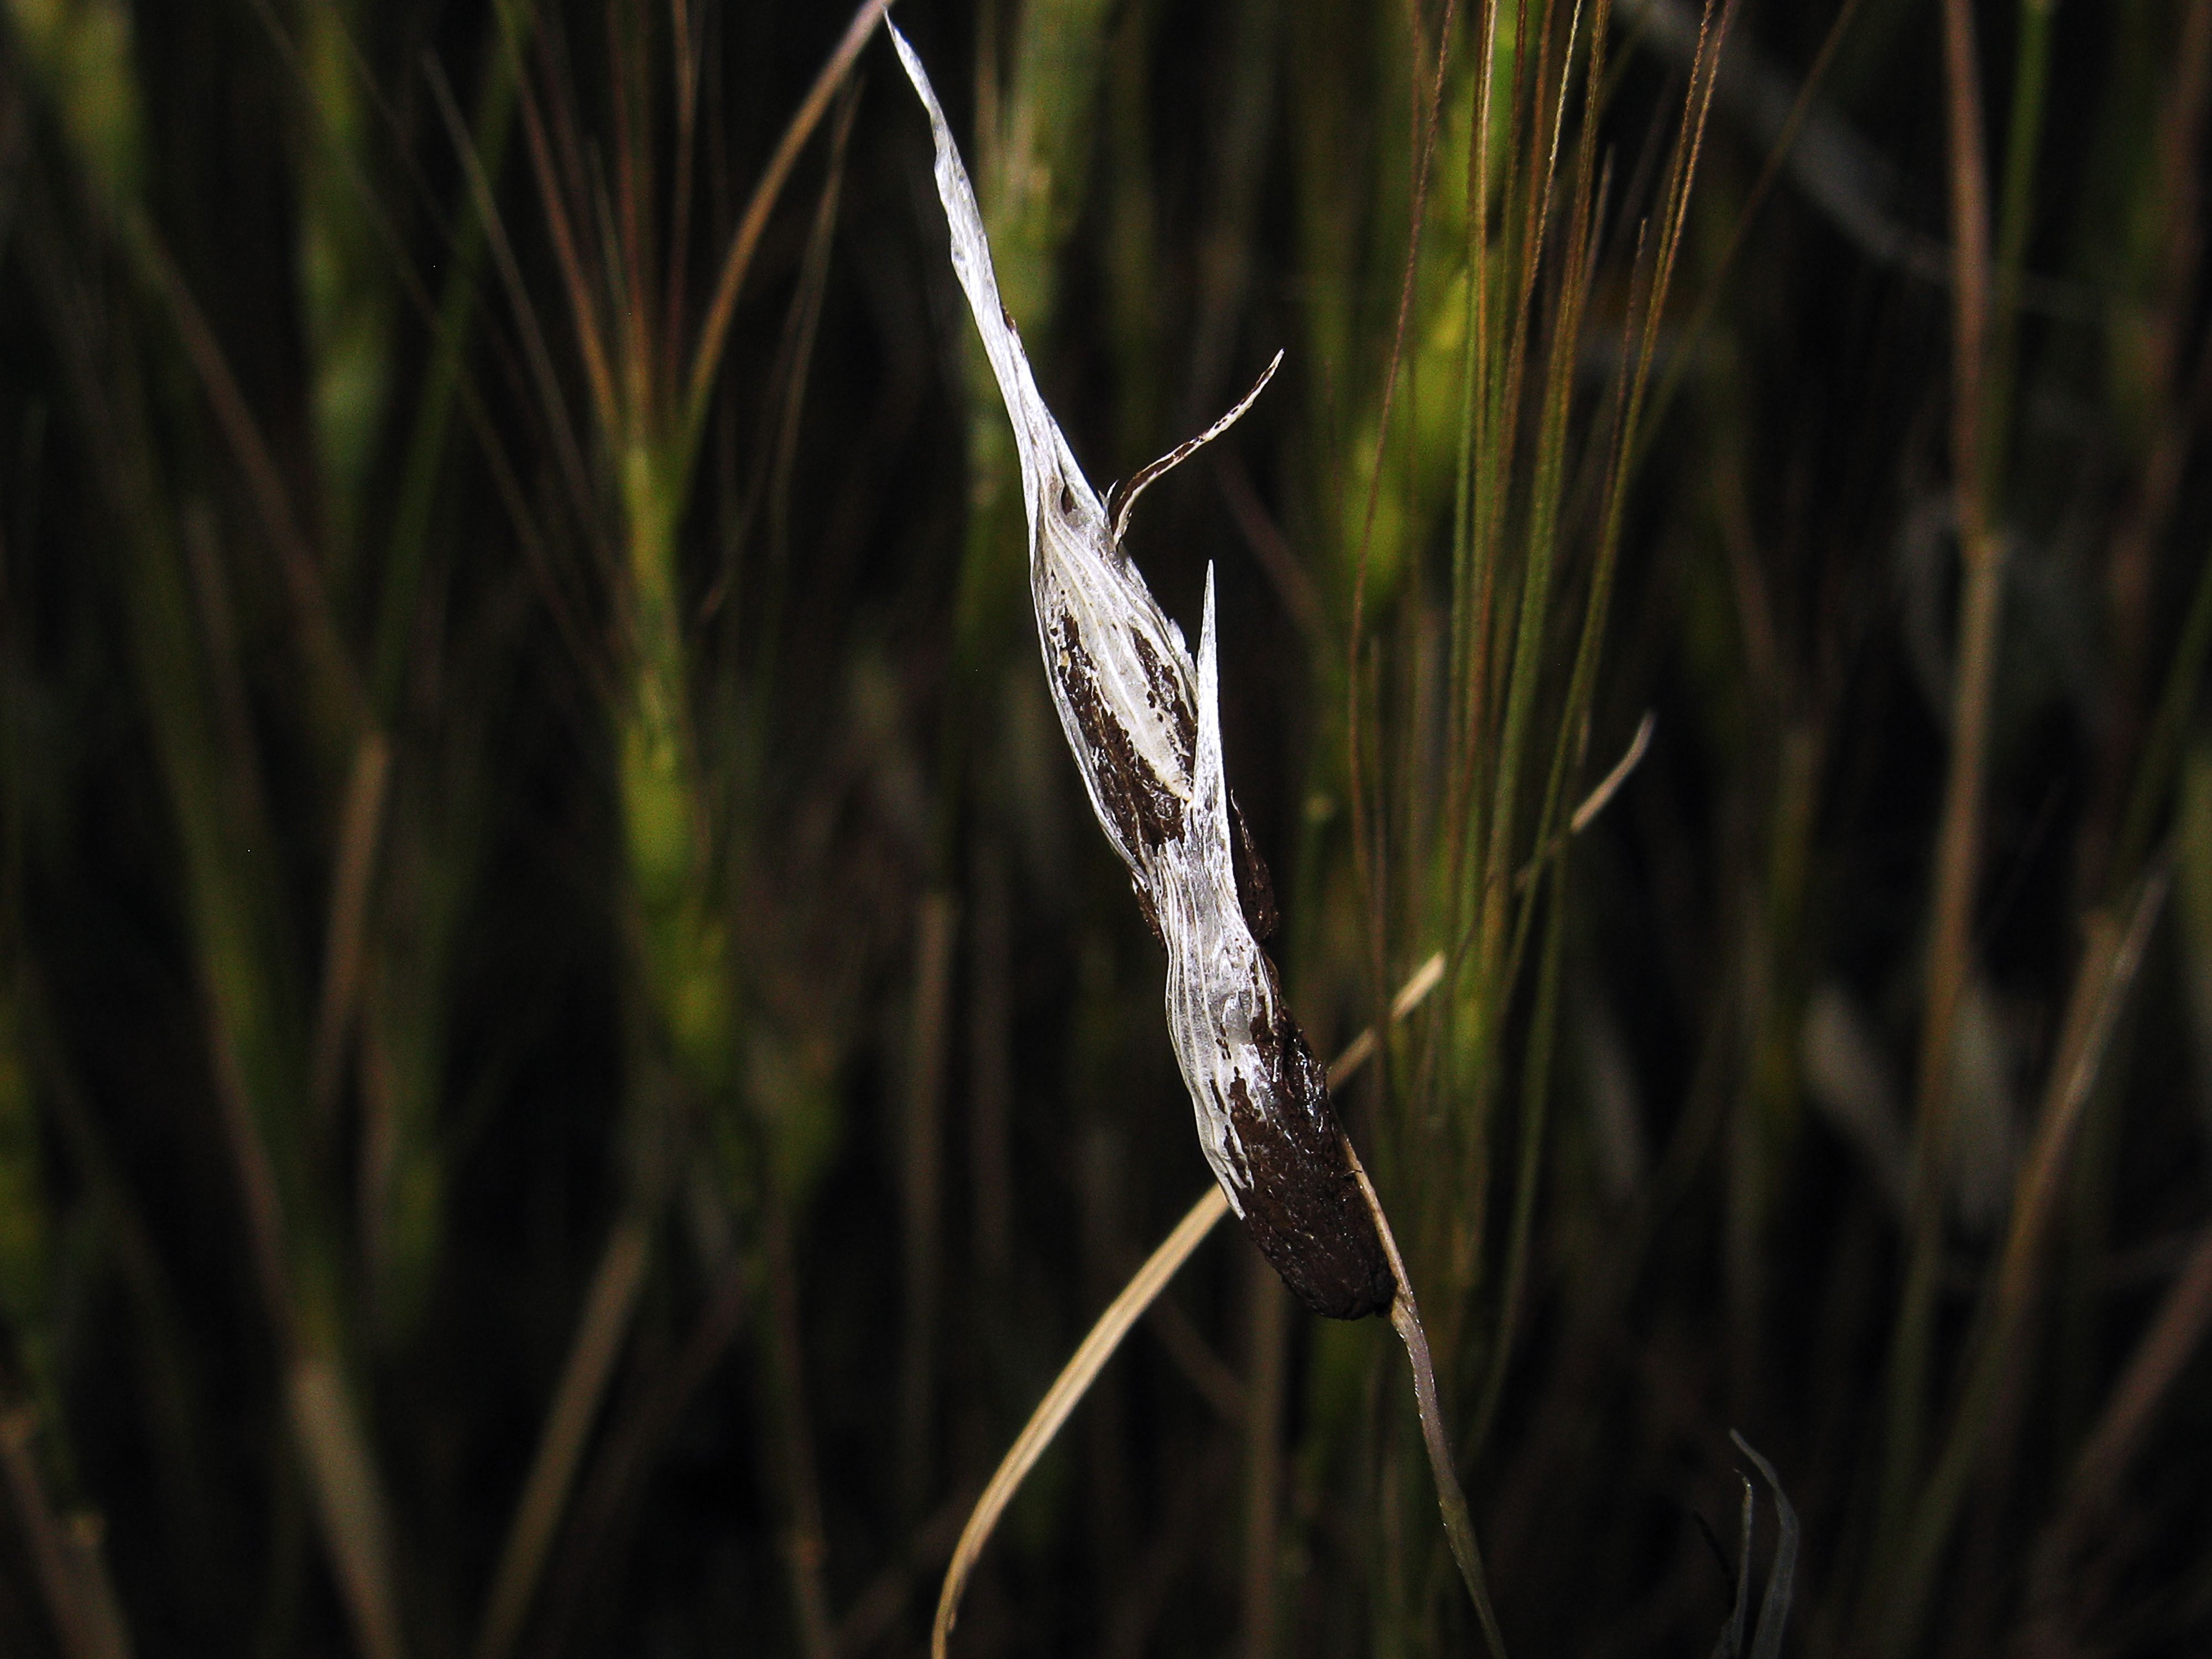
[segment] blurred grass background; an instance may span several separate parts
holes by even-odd
[[[882,41],[842,8],[343,0],[8,0],[0,47],[0,1647],[13,1654],[910,1653],[967,1504],[1082,1330],[1207,1181],[1161,1023],[1161,962],[1085,810],[1035,658],[1011,440],[947,265],[924,125]],[[2206,209],[2212,0],[1716,6],[1718,74],[1689,4],[908,0],[897,14],[947,100],[1042,388],[1094,480],[1125,477],[1231,403],[1279,345],[1285,374],[1236,432],[1147,495],[1131,544],[1187,630],[1215,563],[1230,770],[1283,898],[1285,982],[1317,1051],[1340,1047],[1433,951],[1451,971],[1344,1104],[1410,1255],[1507,1638],[1519,1653],[1706,1653],[1730,1605],[1740,1429],[1773,1462],[1806,1527],[1791,1652],[2184,1654],[2212,1637],[2212,557]],[[1087,1400],[990,1547],[953,1640],[959,1653],[1431,1654],[1472,1644],[1386,1328],[1320,1324],[1224,1229]],[[1566,817],[1652,711],[1649,757],[1585,831]]]

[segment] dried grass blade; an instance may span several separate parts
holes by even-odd
[[[898,1486],[902,1516],[919,1512],[928,1485],[931,1455],[927,1443],[934,1395],[937,1331],[942,1275],[939,1241],[942,1208],[943,1103],[957,911],[952,897],[941,890],[926,894],[916,908],[915,996],[910,1025],[908,1073],[902,1106],[901,1180],[902,1299],[906,1347],[901,1363],[898,1415]]]
[[[2212,1227],[2206,1227],[2172,1284],[2080,1456],[2070,1485],[2068,1519],[2083,1529],[2103,1507],[2138,1446],[2159,1401],[2165,1397],[2212,1323]]]
[[[1432,955],[1404,985],[1393,1002],[1391,1017],[1394,1023],[1404,1018],[1434,988],[1443,974],[1446,963],[1445,954],[1440,951]],[[1372,1026],[1360,1031],[1331,1067],[1329,1084],[1333,1091],[1372,1056],[1377,1039]]]
[[[756,185],[726,257],[693,358],[680,455],[686,463],[696,450],[742,280],[757,246],[768,216],[797,158],[875,25],[888,9],[889,0],[865,0],[791,121]]]
[[[325,1356],[308,1354],[294,1360],[287,1381],[287,1398],[296,1438],[307,1465],[311,1485],[356,1642],[366,1659],[400,1659],[404,1651],[392,1565],[388,1514],[360,1421],[335,1364]]]
[[[554,366],[551,351],[500,212],[490,177],[441,68],[433,58],[425,61],[426,73],[436,106],[467,179],[487,244],[514,307],[528,366],[547,428],[562,462],[558,471],[580,524],[592,522],[592,505],[585,484],[591,475]]]
[[[978,1499],[962,1533],[944,1581],[933,1629],[932,1659],[944,1659],[962,1596],[980,1553],[1018,1489],[1136,1322],[1229,1210],[1225,1195],[1218,1183],[1207,1190],[1103,1313],[1033,1413]],[[1417,1008],[1442,978],[1445,958],[1440,951],[1425,961],[1401,988],[1392,1005],[1393,1021],[1402,1019]],[[1359,1034],[1329,1069],[1329,1087],[1341,1087],[1374,1051],[1376,1036],[1371,1028]]]
[[[1640,721],[1628,750],[1608,774],[1576,810],[1571,817],[1567,833],[1571,836],[1583,832],[1608,803],[1644,757],[1656,727],[1656,715],[1647,710]]]
[[[343,1060],[359,997],[369,889],[382,824],[392,750],[380,728],[365,729],[356,745],[355,765],[340,817],[339,844],[331,881],[320,1003],[313,1040],[310,1100],[317,1124],[326,1127],[335,1116]]]
[[[2003,594],[2003,550],[1990,526],[1983,462],[1983,409],[1988,317],[1988,213],[1980,85],[1971,5],[1945,0],[1942,14],[1950,149],[1954,278],[1951,464],[1962,584],[1950,720],[1951,752],[1935,852],[1935,888],[1928,942],[1916,1091],[1914,1226],[1893,1348],[1887,1450],[1881,1503],[1884,1533],[1905,1509],[1921,1453],[1935,1337],[1942,1225],[1942,1172],[1948,1167],[1954,1112],[1952,1070],[1960,1012],[1972,966],[1974,903],[1984,856],[1989,757]]]
[[[2160,1404],[2191,1361],[2212,1321],[2212,1225],[2203,1230],[2110,1395],[2097,1424],[2078,1455],[2055,1516],[2046,1523],[2027,1570],[2031,1590],[2020,1650],[2038,1653],[2066,1650],[2068,1629],[2087,1612],[2077,1564],[2085,1546],[2115,1516],[2117,1490]]]
[[[1563,852],[1571,838],[1583,832],[1604,809],[1643,761],[1656,728],[1656,715],[1647,709],[1620,760],[1574,811],[1565,830],[1551,839],[1537,855],[1522,866],[1516,878],[1516,890],[1525,889],[1548,860]]]
[[[566,1365],[546,1417],[536,1453],[513,1520],[474,1652],[477,1659],[503,1659],[520,1636],[586,1438],[645,1277],[648,1255],[647,1231],[642,1219],[633,1215],[619,1224],[608,1242]]]
[[[204,311],[149,219],[134,210],[126,219],[129,243],[139,265],[161,296],[243,478],[283,580],[302,652],[326,714],[350,728],[368,720],[364,693],[336,628],[322,573],[264,434]]]
[[[941,1591],[931,1638],[933,1659],[943,1659],[963,1592],[981,1551],[1021,1484],[1138,1318],[1228,1211],[1227,1199],[1218,1184],[1210,1187],[1099,1318],[1037,1407],[980,1497],[957,1544]]]
[[[1114,542],[1121,541],[1135,501],[1146,488],[1230,428],[1249,410],[1280,366],[1285,354],[1279,349],[1255,384],[1242,399],[1203,433],[1177,446],[1175,449],[1140,469],[1132,478],[1114,513],[1111,532]]]
[[[52,1510],[32,1445],[38,1425],[29,1407],[13,1407],[0,1417],[0,1468],[12,1492],[15,1518],[60,1646],[68,1659],[131,1659],[133,1649],[115,1593],[95,1542],[73,1531]]]
[[[2044,1243],[2058,1209],[2063,1176],[2080,1122],[2100,1077],[2113,1029],[2130,992],[2170,883],[2162,866],[2144,882],[2124,933],[2108,917],[2095,916],[2032,1146],[2015,1186],[2011,1218],[1992,1297],[1975,1341],[1972,1366],[1946,1441],[1917,1499],[1898,1563],[1873,1613],[1880,1633],[1874,1651],[1900,1655],[1916,1646],[1955,1519],[1983,1453],[1999,1389],[2013,1367],[2029,1322]]]

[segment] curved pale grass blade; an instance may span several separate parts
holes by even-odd
[[[1100,1316],[1031,1415],[975,1504],[947,1568],[933,1627],[932,1659],[944,1659],[965,1585],[987,1541],[1019,1486],[1132,1328],[1228,1211],[1228,1201],[1218,1183],[1201,1197]],[[1424,962],[1393,999],[1392,1022],[1407,1018],[1440,981],[1446,962],[1439,951]],[[1373,1054],[1377,1038],[1371,1026],[1358,1035],[1329,1069],[1329,1086],[1340,1087]]]

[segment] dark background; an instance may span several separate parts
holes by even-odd
[[[1037,672],[1004,420],[947,264],[923,118],[879,35],[828,98],[765,212],[688,453],[684,401],[731,239],[849,16],[833,7],[18,0],[0,25],[0,1648],[23,1654],[914,1652],[967,1505],[1092,1318],[1207,1182],[1160,1018],[1161,959],[1088,812]],[[1513,419],[1534,434],[1547,375],[1566,389],[1564,475],[1546,482],[1532,436],[1496,473],[1502,607],[1525,592],[1540,502],[1561,504],[1528,754],[1495,757],[1496,707],[1461,748],[1471,614],[1459,477],[1475,9],[1255,0],[911,0],[899,9],[977,176],[1007,293],[1046,396],[1099,487],[1210,422],[1281,346],[1283,374],[1234,433],[1148,494],[1130,544],[1192,639],[1207,562],[1218,582],[1228,764],[1285,911],[1273,950],[1316,1050],[1335,1053],[1432,951],[1454,974],[1341,1103],[1410,1252],[1507,1641],[1517,1653],[1707,1653],[1729,1615],[1745,1433],[1803,1522],[1787,1652],[2181,1654],[2211,1634],[2212,735],[2203,237],[2212,4],[1982,4],[1948,73],[1944,7],[1893,0],[1736,8],[1665,295],[1650,279],[1697,75],[1680,4],[1615,7],[1594,106],[1584,15]],[[1060,1437],[986,1551],[953,1643],[958,1653],[1425,1653],[1473,1646],[1389,1333],[1310,1319],[1227,1227],[1182,1272]],[[1522,804],[1500,844],[1524,945],[1484,980],[1464,842],[1498,776],[1520,768]],[[1992,264],[1961,264],[1951,138],[1975,100]],[[1558,823],[1650,712],[1643,765],[1564,852]],[[1962,669],[1976,561],[2001,558],[1992,655]],[[1649,382],[1608,532],[1618,400],[1648,340]],[[1989,295],[1988,368],[1958,366],[1961,282]],[[1613,584],[1594,682],[1570,684],[1595,580]],[[1563,247],[1577,201],[1593,228],[1581,311]],[[1530,1],[1519,26],[1564,44],[1571,18]],[[1960,407],[1979,414],[1982,459],[1959,465]]]

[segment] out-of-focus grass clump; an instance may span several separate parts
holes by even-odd
[[[1036,661],[1009,439],[948,268],[925,130],[866,8],[9,0],[0,57],[0,1650],[61,1655],[915,1651],[966,1504],[1083,1329],[1207,1181],[1159,1015],[1161,961],[1081,800]],[[1285,370],[1241,426],[1146,497],[1131,548],[1187,631],[1215,565],[1229,772],[1277,877],[1288,989],[1317,1049],[1334,1051],[1435,951],[1447,976],[1343,1102],[1419,1286],[1507,1645],[1522,1653],[1706,1652],[1735,1604],[1735,1429],[1769,1458],[1804,1525],[1786,1652],[2181,1654],[2212,1638],[2212,406],[2206,250],[2212,3],[1771,4],[909,0],[899,15],[945,97],[1039,380],[1091,476],[1121,477],[1212,420],[1280,346]],[[1307,1320],[1239,1234],[1220,1233],[1085,1401],[985,1555],[952,1641],[957,1652],[1461,1652],[1474,1640],[1384,1328]],[[1650,711],[1649,755],[1586,826],[1572,816]]]

